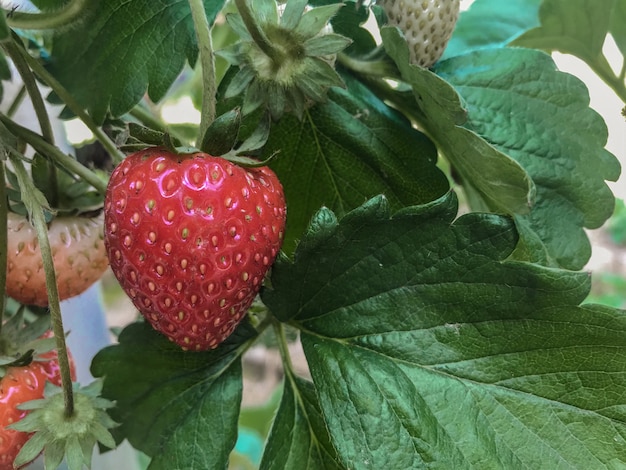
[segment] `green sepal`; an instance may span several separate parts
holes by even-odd
[[[306,54],[310,56],[329,56],[337,53],[349,46],[352,42],[352,40],[344,36],[334,33],[330,33],[320,36],[316,36],[307,40],[304,44]]]
[[[252,41],[252,38],[249,33],[241,16],[237,13],[230,13],[226,15],[226,22],[240,38],[241,40],[246,41]]]
[[[162,146],[174,154],[179,155],[185,155],[192,154],[200,152],[199,148],[188,146],[181,146],[179,142],[175,139],[168,133],[164,133],[163,139]]]
[[[330,20],[344,5],[343,3],[339,3],[312,8],[303,14],[300,20],[294,30],[300,37],[306,40],[310,39],[321,33],[324,28]]]
[[[271,120],[270,116],[266,113],[259,121],[256,128],[254,130],[243,142],[236,150],[236,154],[240,155],[243,154],[248,154],[253,151],[261,149],[264,146],[268,139],[270,134]]]
[[[308,3],[308,0],[290,0],[285,4],[285,8],[280,20],[281,27],[288,29],[292,29],[296,27],[299,21],[303,14]]]
[[[139,141],[149,145],[162,145],[165,133],[160,131],[149,128],[133,122],[128,123],[128,129],[130,137],[139,140]]]
[[[214,156],[221,156],[231,151],[236,144],[241,124],[241,111],[238,109],[233,109],[221,115],[213,121],[204,134],[200,147],[202,151]]]
[[[251,2],[253,10],[256,14],[256,16],[260,23],[270,23],[274,24],[278,22],[279,18],[276,0],[256,0],[253,2]]]
[[[232,79],[227,88],[224,95],[226,99],[234,97],[238,95],[243,92],[250,84],[255,77],[254,71],[250,66],[244,65],[239,70]]]

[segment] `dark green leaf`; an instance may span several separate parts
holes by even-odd
[[[466,120],[466,112],[462,107],[460,98],[452,86],[430,71],[409,63],[409,53],[406,42],[397,28],[384,27],[381,31],[385,48],[396,63],[404,80],[412,87],[413,103],[410,95],[401,96],[404,105],[418,107],[414,113],[422,126],[426,127],[440,150],[446,157],[465,184],[470,184],[473,188],[491,207],[508,214],[527,213],[534,194],[533,183],[526,171],[513,159],[499,151],[474,132],[461,126]]]
[[[207,352],[185,352],[156,332],[146,323],[135,323],[126,328],[119,337],[119,345],[108,347],[98,353],[92,364],[92,373],[98,377],[105,377],[103,397],[116,401],[116,407],[110,411],[111,417],[122,425],[112,431],[117,441],[127,438],[134,447],[153,457],[150,469],[195,468],[225,468],[230,453],[236,441],[236,433],[242,388],[240,359],[237,347],[254,336],[254,331],[248,323],[243,323],[230,338],[216,350]]]
[[[506,260],[517,243],[513,221],[496,215],[472,213],[453,221],[457,210],[455,197],[449,195],[429,205],[407,208],[392,216],[383,197],[372,200],[337,222],[323,210],[295,253],[294,262],[282,259],[273,266],[272,290],[266,290],[263,297],[270,310],[301,329],[302,341],[329,434],[345,468],[523,469],[528,468],[619,468],[626,451],[626,411],[622,402],[626,392],[626,314],[609,308],[578,306],[589,290],[588,275]]]
[[[280,152],[270,165],[277,173],[282,182],[289,205],[285,249],[291,252],[295,242],[306,228],[311,217],[323,204],[341,214],[359,206],[363,201],[377,194],[385,193],[394,209],[410,204],[427,202],[437,198],[447,191],[449,186],[444,174],[436,167],[436,151],[431,142],[422,134],[414,129],[404,117],[387,106],[367,88],[351,76],[343,75],[348,90],[331,89],[328,102],[311,107],[302,120],[287,115],[273,125],[268,143],[263,150],[265,156]]]
[[[70,29],[56,31],[54,39],[54,46],[49,68],[54,75],[92,115],[97,122],[102,122],[108,110],[115,116],[120,116],[137,104],[146,92],[154,102],[160,100],[182,70],[186,60],[191,64],[195,63],[198,51],[189,4],[182,1],[156,0],[148,2],[137,0],[108,0],[96,3],[95,10],[77,26]],[[207,17],[212,22],[224,4],[224,0],[204,0]]]
[[[539,17],[541,25],[528,31],[514,41],[514,45],[550,51],[554,50],[575,55],[589,63],[594,63],[601,52],[606,35],[609,29],[611,13],[617,0],[544,0],[539,10]]]
[[[443,59],[459,55],[479,49],[493,47],[503,47],[526,31],[539,25],[538,13],[541,0],[508,0],[504,2],[500,0],[475,0],[468,10],[461,12],[453,34],[444,52]]]
[[[361,26],[367,21],[369,14],[369,10],[366,6],[362,4],[357,7],[357,3],[349,0],[345,2],[345,7],[340,9],[336,15],[331,20],[332,27],[334,32],[341,35],[352,39],[352,44],[347,48],[346,53],[363,55],[368,53],[377,47],[376,42],[368,29]],[[329,1],[325,0],[316,0],[309,3],[317,5],[330,3],[334,0]]]
[[[326,429],[313,384],[300,378],[289,375],[285,381],[283,395],[265,450],[260,468],[264,470],[303,469],[335,469],[340,470],[344,468],[339,464]]]
[[[524,49],[492,49],[479,51],[440,62],[435,67],[435,72],[453,85],[461,96],[468,111],[468,120],[465,126],[517,161],[529,173],[536,185],[536,199],[529,216],[516,216],[523,242],[534,247],[528,253],[534,253],[535,261],[577,270],[582,268],[590,257],[590,245],[583,228],[598,228],[613,213],[614,197],[604,180],[615,180],[619,175],[619,162],[605,150],[608,132],[602,118],[589,107],[589,97],[585,85],[572,75],[558,72],[551,58],[541,52]]]

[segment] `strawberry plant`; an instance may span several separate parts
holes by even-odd
[[[139,1],[35,0],[33,10],[8,7],[0,17],[0,78],[24,84],[0,114],[0,264],[2,312],[27,320],[29,331],[50,317],[60,376],[45,398],[18,405],[28,416],[6,428],[30,436],[12,464],[24,465],[43,451],[47,468],[56,468],[64,457],[71,470],[89,466],[92,448],[111,449],[126,440],[147,459],[149,469],[214,469],[243,466],[265,469],[483,469],[626,468],[626,315],[623,310],[587,302],[591,276],[583,270],[592,253],[586,230],[601,227],[614,211],[615,199],[606,183],[620,178],[619,160],[606,149],[607,125],[589,105],[588,89],[577,77],[558,70],[549,53],[556,50],[582,58],[626,105],[625,69],[616,72],[601,50],[609,35],[626,56],[626,0],[478,0],[459,14],[459,0],[422,1],[240,0]],[[82,291],[102,274],[104,251],[116,277],[142,316],[122,330],[116,343],[99,351],[90,366],[96,381],[86,386],[73,385],[59,300]],[[268,407],[264,449],[257,462],[243,463],[233,451],[245,429],[243,365],[252,346],[260,342],[278,350],[284,374],[278,397]],[[78,117],[92,131],[96,144],[68,154],[54,139],[50,122]],[[172,97],[189,96],[199,112],[199,121],[184,126],[165,123],[160,110]],[[35,108],[37,121],[25,127],[13,114],[23,98]],[[308,365],[305,374],[295,371],[289,345],[299,341]],[[0,369],[33,356],[26,340],[26,353],[6,352]],[[80,157],[98,148],[107,155],[108,166]],[[60,116],[50,116],[45,101],[61,106]],[[91,238],[93,223],[105,219],[99,237]],[[34,272],[43,277],[35,296]]]

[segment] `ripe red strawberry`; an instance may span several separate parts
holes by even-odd
[[[389,25],[396,26],[401,29],[409,46],[411,63],[427,68],[431,66],[441,57],[452,34],[458,18],[461,0],[380,0],[379,3],[383,8],[387,16]]]
[[[110,179],[105,199],[105,243],[113,272],[135,305],[154,328],[185,349],[202,350],[215,348],[234,331],[254,299],[281,246],[285,224],[286,212],[283,190],[275,174],[268,167],[244,169],[224,159],[201,153],[189,155],[175,155],[164,149],[152,148],[128,156],[115,170]]]
[[[4,374],[0,371],[0,470],[14,470],[13,462],[19,451],[32,434],[5,428],[7,426],[22,419],[28,412],[15,408],[20,404],[31,400],[42,399],[44,395],[44,387],[47,380],[57,386],[61,385],[60,371],[56,351],[51,351],[40,356],[26,366],[7,367]],[[72,379],[75,380],[75,367],[70,355]],[[50,331],[44,337],[52,337]]]
[[[62,216],[54,219],[50,224],[48,233],[52,250],[60,299],[64,300],[83,292],[101,277],[108,265],[103,239],[103,217],[92,218],[72,216]],[[8,295],[22,303],[41,306],[48,306],[48,298],[41,254],[35,230],[25,217],[14,213],[8,213],[8,238],[6,291]]]

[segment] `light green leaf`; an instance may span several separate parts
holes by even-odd
[[[263,159],[277,153],[270,164],[281,180],[289,205],[289,212],[284,249],[292,252],[295,243],[307,226],[311,216],[324,204],[342,214],[360,205],[365,200],[383,192],[395,209],[411,204],[428,202],[439,197],[447,191],[449,186],[445,176],[436,166],[436,152],[434,146],[424,135],[413,128],[406,118],[389,107],[360,82],[348,74],[343,74],[347,89],[331,89],[326,103],[316,105],[306,112],[302,120],[287,115],[272,126],[271,133],[263,152]]]
[[[344,468],[337,461],[336,454],[330,442],[313,385],[308,381],[289,375],[285,381],[282,399],[264,453],[260,468],[264,470],[280,470],[293,468],[304,469],[315,469],[340,470]]]
[[[480,135],[499,150],[515,159],[531,175],[536,187],[536,200],[529,215],[516,215],[523,245],[532,246],[521,258],[533,254],[535,261],[576,270],[581,269],[590,257],[590,245],[583,228],[599,228],[613,212],[614,198],[605,180],[615,180],[619,175],[619,162],[605,150],[608,132],[605,123],[599,115],[589,107],[589,97],[585,85],[574,76],[557,71],[552,59],[542,52],[524,49],[492,49],[479,51],[440,62],[435,67],[435,72],[454,86],[468,110],[468,120],[464,126]],[[487,204],[493,210],[498,208]]]
[[[415,116],[428,131],[441,151],[450,162],[465,184],[470,184],[491,207],[508,214],[527,213],[534,196],[534,189],[532,181],[524,169],[514,160],[495,148],[470,129],[460,126],[466,121],[466,112],[462,107],[460,98],[452,86],[430,71],[410,64],[408,48],[398,28],[384,27],[381,32],[385,48],[398,67],[402,77],[412,88],[412,100],[409,94],[404,98],[405,106],[416,106]]]
[[[272,289],[264,292],[264,301],[278,317],[301,329],[302,341],[325,421],[342,464],[347,468],[520,469],[621,468],[626,454],[626,348],[626,315],[621,311],[594,306],[578,307],[590,288],[588,275],[506,260],[516,245],[516,231],[511,219],[489,214],[470,213],[453,221],[458,207],[452,194],[429,205],[407,208],[392,216],[383,197],[368,202],[336,223],[326,210],[321,210],[291,261],[282,259],[273,266]]]
[[[52,54],[48,69],[90,113],[97,122],[101,122],[109,111],[115,116],[120,116],[130,110],[147,93],[154,102],[160,100],[182,70],[186,60],[191,64],[195,63],[198,51],[189,4],[185,1],[156,0],[148,2],[137,0],[109,0],[96,3],[95,10],[75,27],[55,32]],[[224,4],[224,0],[204,0],[205,10],[211,23]]]
[[[119,344],[104,349],[97,354],[92,364],[92,373],[98,377],[104,377],[103,397],[116,401],[117,406],[110,411],[111,417],[122,425],[111,430],[118,443],[125,438],[136,448],[152,457],[151,469],[196,468],[225,468],[230,453],[236,443],[237,425],[242,391],[240,353],[238,346],[254,337],[256,331],[247,323],[243,323],[230,338],[216,350],[205,352],[184,352],[144,323],[129,325],[119,336]]]
[[[461,12],[453,34],[444,52],[442,60],[479,49],[494,47],[504,47],[511,41],[526,31],[539,25],[538,14],[540,5],[542,0],[508,0],[504,2],[500,0],[475,0],[468,10]]]
[[[611,13],[617,0],[544,0],[539,10],[539,17],[541,25],[528,31],[514,41],[513,45],[550,51],[555,50],[574,55],[592,64],[601,53],[605,38],[609,29]]]

